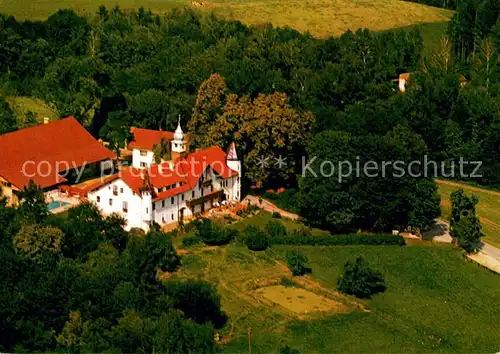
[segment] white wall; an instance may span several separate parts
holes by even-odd
[[[135,147],[132,151],[132,166],[136,168],[145,168],[145,166],[142,166],[141,163],[146,164],[146,168],[147,167],[151,166],[154,162],[154,155],[153,151],[142,149],[135,149]],[[141,155],[141,151],[146,153],[145,157]]]
[[[184,217],[189,217],[196,213],[201,212],[201,205],[196,205],[193,211],[187,207],[187,201],[198,198],[202,196],[202,188],[204,188],[203,196],[211,193],[211,187],[200,187],[199,180],[194,189],[165,199],[154,202],[154,209],[149,195],[142,198],[136,194],[120,179],[118,179],[88,194],[88,199],[96,204],[104,215],[115,213],[122,216],[127,222],[126,229],[137,227],[146,230],[150,227],[147,218],[147,214],[151,215],[151,219],[160,225],[170,224],[179,221],[180,210],[184,208]],[[209,166],[204,173],[204,181],[212,181],[213,191],[223,190],[229,200],[239,201],[241,196],[240,193],[240,178],[236,176],[225,179],[220,179]],[[205,212],[211,208],[211,201],[205,202]],[[122,206],[124,201],[128,203],[128,212],[124,212]],[[114,195],[113,191],[116,185],[118,195]],[[112,199],[112,205],[109,205],[109,199]],[[97,203],[97,197],[101,200]]]
[[[135,227],[144,228],[143,221],[144,212],[141,197],[133,192],[121,179],[119,179],[105,185],[94,191],[88,193],[88,199],[96,205],[105,216],[115,213],[123,217],[127,222],[125,229],[128,230]],[[127,202],[128,212],[123,211],[123,202]],[[112,194],[116,185],[118,191],[117,195]],[[112,199],[112,205],[109,205],[109,199]],[[98,196],[101,200],[98,202]]]

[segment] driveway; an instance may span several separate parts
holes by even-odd
[[[487,243],[483,243],[480,251],[474,254],[468,254],[466,257],[489,269],[495,272],[500,274],[500,249],[494,246]],[[433,241],[447,243],[451,243],[453,239],[449,233],[449,225],[447,221],[441,220],[437,220],[435,228],[439,231],[432,238]]]
[[[272,203],[264,199],[261,199],[263,203],[259,203],[259,197],[248,195],[244,198],[243,203],[250,203],[254,205],[256,205],[269,212],[273,213],[274,212],[278,212],[284,217],[294,220],[299,220],[300,216],[296,214],[286,211],[278,207]]]

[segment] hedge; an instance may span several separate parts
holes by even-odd
[[[298,245],[321,246],[344,245],[405,245],[405,239],[401,236],[395,236],[388,234],[368,234],[360,235],[354,234],[356,235],[342,235],[320,236],[305,236],[301,235],[280,237],[269,237],[269,245]]]

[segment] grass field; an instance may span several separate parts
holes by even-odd
[[[292,278],[283,261],[286,251],[297,248],[293,246],[275,246],[264,252],[252,252],[239,245],[219,247],[200,247],[191,249],[183,257],[181,270],[173,277],[206,279],[216,285],[222,297],[223,309],[231,317],[221,337],[228,342],[222,347],[225,353],[244,353],[248,351],[247,330],[252,328],[252,351],[258,353],[277,353],[281,347],[288,345],[304,353],[343,352],[495,352],[500,348],[500,333],[498,327],[500,292],[500,277],[466,261],[461,252],[448,245],[417,243],[410,246],[367,246],[299,247],[308,257],[312,272],[309,276]],[[361,301],[336,293],[335,286],[345,262],[361,255],[383,274],[388,287],[386,292],[366,301]],[[262,216],[258,215],[253,222],[260,225]]]
[[[442,181],[438,181],[439,192],[441,196],[441,205],[443,218],[448,220],[450,218],[451,208],[450,194],[454,191],[461,187],[470,195],[475,194],[479,199],[479,203],[477,206],[477,212],[480,217],[484,232],[486,236],[483,240],[500,248],[500,192],[492,191],[454,182]]]
[[[271,23],[276,26],[289,26],[301,31],[308,31],[316,36],[339,35],[349,29],[367,28],[376,31],[381,31],[399,27],[405,27],[421,23],[447,22],[452,15],[451,11],[398,0],[310,0],[306,1],[296,0],[285,1],[281,0],[214,0],[204,3],[209,5],[202,8],[228,18],[236,19],[250,25],[256,25],[266,23]],[[0,11],[14,15],[20,19],[44,19],[61,8],[72,7],[82,15],[94,13],[101,4],[112,7],[118,4],[124,9],[136,9],[142,6],[151,10],[156,13],[164,13],[176,7],[182,7],[190,4],[190,0],[9,0],[0,1]]]
[[[39,99],[22,96],[8,96],[7,101],[11,108],[15,110],[19,119],[23,120],[26,118],[26,114],[31,111],[31,112],[35,113],[39,122],[43,122],[44,117],[48,117],[52,121],[58,119],[58,115],[56,111],[47,105],[43,100]]]

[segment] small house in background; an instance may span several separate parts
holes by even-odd
[[[411,73],[403,73],[399,75],[398,79],[391,80],[394,82],[398,82],[398,87],[400,92],[405,92],[409,81],[411,76]],[[459,84],[461,88],[464,88],[467,84],[467,80],[463,75],[459,75]]]
[[[399,75],[398,82],[399,91],[404,92],[406,91],[406,85],[409,80],[411,74],[409,73],[403,73]]]

